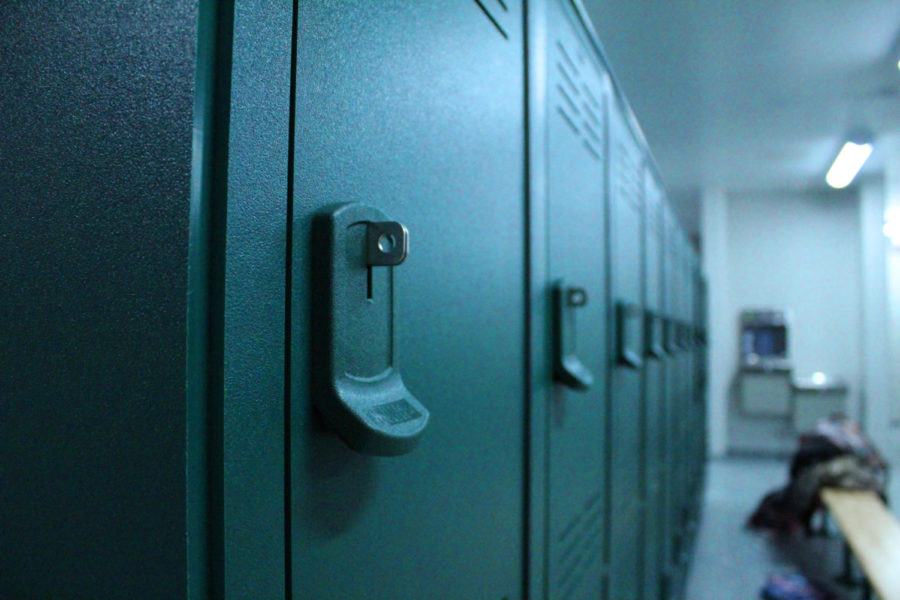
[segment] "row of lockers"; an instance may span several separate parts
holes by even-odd
[[[668,207],[645,144],[577,5],[553,1],[529,7],[535,23],[522,64],[522,6],[478,4],[491,23],[472,21],[456,7],[419,15],[431,28],[429,40],[454,46],[447,54],[417,50],[412,72],[405,59],[380,66],[363,52],[348,60],[345,46],[301,31],[299,41],[300,91],[306,114],[299,114],[297,175],[302,201],[294,204],[295,226],[316,228],[315,216],[328,211],[330,228],[342,230],[340,211],[354,210],[347,223],[397,218],[409,228],[410,248],[406,262],[382,270],[385,310],[394,320],[382,330],[385,352],[358,356],[356,343],[373,332],[355,329],[349,344],[334,330],[317,338],[316,324],[347,300],[350,290],[333,291],[325,309],[301,294],[293,298],[294,315],[314,314],[313,320],[295,319],[291,336],[296,358],[314,339],[333,346],[332,371],[379,379],[368,401],[348,392],[324,393],[351,385],[338,377],[312,387],[308,398],[323,414],[302,413],[304,439],[293,455],[302,465],[322,461],[333,468],[305,472],[292,492],[294,503],[318,509],[293,525],[293,573],[302,597],[499,598],[541,597],[564,600],[662,598],[680,595],[702,470],[703,408],[694,372],[700,361],[696,256]],[[358,47],[381,52],[377,39],[393,17],[389,10],[355,9],[340,17],[312,7],[299,20],[342,29],[362,20],[373,25]],[[389,405],[405,436],[422,436],[414,450],[377,425],[354,429],[348,412]],[[294,246],[295,280],[316,282],[316,273],[295,269],[314,260],[318,247]],[[381,138],[333,135],[348,120],[367,129],[378,119]],[[390,460],[355,456],[345,446],[381,453],[405,453]],[[366,206],[331,212],[327,202],[337,196]],[[407,97],[385,96],[385,80],[402,82]],[[458,110],[464,103],[463,120],[435,118],[435,112]],[[535,565],[527,581],[515,556],[524,556]],[[346,161],[349,182],[331,170],[336,160]],[[320,370],[293,362],[295,378]],[[355,564],[361,564],[349,582],[339,577]],[[515,100],[528,92],[529,112]],[[533,86],[527,87],[520,74],[527,69]],[[331,247],[346,247],[336,233]],[[450,102],[448,85],[460,91]]]
[[[16,131],[0,140],[7,178],[0,210],[0,251],[10,260],[0,301],[11,327],[0,339],[3,354],[0,482],[5,527],[0,527],[0,597],[195,598],[673,600],[681,596],[702,485],[705,450],[705,293],[695,252],[671,211],[644,138],[614,80],[580,3],[568,1],[340,2],[235,2],[149,4],[134,12],[111,2],[62,6],[48,1],[0,8],[0,39],[22,40],[20,50],[0,54],[0,72],[9,74],[3,100]]]

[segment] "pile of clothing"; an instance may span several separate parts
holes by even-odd
[[[826,584],[809,580],[798,572],[784,575],[776,574],[770,576],[760,592],[760,597],[764,600],[843,600],[843,597],[832,588]]]
[[[867,437],[863,435],[858,425],[842,416],[835,416],[818,422],[814,432],[802,435],[790,466],[790,481],[786,486],[768,493],[748,520],[747,526],[754,529],[766,529],[781,533],[791,533],[799,529],[811,533],[813,516],[821,507],[819,493],[823,487],[835,487],[849,489],[866,489],[875,491],[884,497],[888,466]]]

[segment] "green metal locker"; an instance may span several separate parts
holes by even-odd
[[[682,294],[683,300],[682,318],[683,326],[682,343],[685,359],[684,387],[685,447],[688,453],[685,462],[685,483],[686,497],[684,502],[683,513],[686,540],[684,549],[688,554],[692,547],[697,526],[696,503],[698,488],[698,473],[697,414],[695,398],[695,366],[696,362],[693,329],[694,288],[696,261],[693,248],[687,237],[683,235],[684,269],[683,279],[684,283]]]
[[[611,319],[610,386],[608,427],[609,467],[609,599],[632,600],[640,597],[642,585],[641,576],[641,528],[642,519],[641,498],[642,480],[641,465],[642,441],[641,422],[642,400],[642,370],[644,360],[642,254],[642,213],[643,209],[642,172],[643,158],[628,121],[629,115],[621,105],[614,103],[609,112],[609,130],[610,246],[609,263],[610,275]]]
[[[687,471],[687,463],[691,455],[686,447],[688,434],[687,419],[687,409],[689,405],[686,399],[687,389],[688,359],[684,344],[683,329],[685,309],[685,245],[682,233],[677,223],[676,217],[672,213],[671,222],[671,247],[673,263],[673,278],[675,285],[673,297],[672,314],[674,329],[674,372],[672,382],[672,405],[675,416],[672,430],[675,445],[674,482],[675,501],[673,506],[675,534],[674,558],[677,568],[676,589],[680,590],[686,554],[686,521],[685,508],[688,496]]]
[[[0,456],[0,548],[0,596],[8,598],[88,597],[117,598],[177,598],[185,596],[193,548],[185,543],[194,496],[186,481],[186,466],[194,455],[186,439],[193,419],[201,416],[186,402],[189,238],[197,6],[183,1],[134,7],[37,1],[0,3],[0,105],[4,114],[0,144],[0,247],[4,271],[0,287]]]
[[[7,260],[0,296],[7,329],[1,337],[0,482],[3,521],[0,596],[19,598],[201,598],[660,600],[683,578],[685,506],[695,506],[702,470],[704,418],[701,349],[686,357],[686,322],[700,323],[705,298],[692,252],[666,203],[646,146],[579,2],[564,0],[442,3],[203,0],[125,9],[117,2],[64,6],[38,0],[0,7],[0,101],[11,118],[0,147],[0,251]]]
[[[670,207],[666,203],[663,207],[663,312],[665,316],[664,343],[665,352],[664,369],[665,440],[664,489],[665,519],[663,593],[665,598],[677,598],[680,591],[679,587],[681,570],[680,551],[680,541],[681,535],[678,509],[681,495],[680,482],[680,465],[683,458],[683,450],[680,446],[679,428],[682,417],[679,411],[679,351],[676,334],[679,277],[677,243],[678,227]]]
[[[695,316],[697,327],[698,355],[697,368],[697,401],[699,405],[698,409],[700,417],[699,430],[697,434],[700,440],[700,488],[701,504],[706,471],[706,460],[708,452],[707,441],[707,414],[708,392],[708,318],[707,310],[708,302],[708,289],[706,281],[699,269],[698,270]]]
[[[686,487],[688,491],[688,498],[685,508],[685,519],[690,536],[695,527],[693,511],[695,489],[696,459],[695,431],[696,413],[694,399],[694,339],[691,333],[694,313],[694,270],[695,266],[694,249],[686,235],[683,235],[684,251],[684,286],[683,299],[684,305],[682,314],[683,328],[684,332],[682,345],[684,349],[686,367],[685,378],[685,395],[684,395],[687,432],[685,444],[690,454],[686,464],[687,468]]]
[[[690,492],[690,463],[692,456],[689,448],[691,431],[690,424],[690,360],[686,332],[687,316],[690,312],[687,288],[690,283],[688,241],[672,214],[672,245],[675,288],[673,303],[673,317],[675,325],[675,346],[674,375],[672,383],[673,399],[672,404],[675,414],[673,433],[675,446],[674,489],[674,539],[673,558],[675,566],[674,589],[679,596],[683,593],[690,543],[689,518]]]
[[[221,486],[222,506],[211,511],[222,529],[222,542],[210,544],[208,558],[214,573],[220,563],[223,574],[212,577],[210,597],[220,594],[228,599],[281,598],[286,594],[287,568],[286,562],[288,509],[286,505],[285,454],[288,441],[285,418],[286,367],[287,255],[291,97],[291,53],[293,1],[280,0],[262,3],[235,2],[232,16],[223,14],[224,22],[231,20],[231,39],[220,34],[220,53],[230,48],[230,87],[219,111],[227,110],[227,171],[217,176],[228,179],[211,184],[209,203],[228,197],[225,206],[216,206],[211,244],[223,244],[221,272],[224,282],[212,290],[211,305],[222,302],[221,356],[211,355],[214,360],[221,360],[223,401],[221,411],[221,454],[216,453],[216,431],[210,431],[210,459],[222,463],[208,467],[216,478],[211,484]],[[219,159],[224,161],[225,149],[218,147]],[[205,597],[192,589],[191,598]],[[220,2],[224,14],[228,5]],[[215,128],[224,131],[221,121]]]
[[[34,1],[0,7],[0,99],[10,127],[0,139],[0,164],[7,175],[0,186],[0,242],[5,260],[2,312],[9,327],[0,339],[3,351],[0,450],[5,458],[0,471],[2,506],[0,596],[19,598],[134,598],[282,597],[285,583],[284,356],[285,274],[292,3],[169,2],[127,7],[116,2],[68,3]]]
[[[547,180],[549,276],[554,331],[553,352],[554,383],[549,407],[548,514],[548,546],[547,599],[601,599],[602,591],[605,514],[605,466],[606,334],[606,193],[604,168],[606,152],[606,107],[609,102],[609,79],[578,16],[569,2],[553,0],[547,3],[546,71],[547,131]]]
[[[644,583],[643,596],[644,600],[661,600],[664,559],[664,480],[666,460],[665,436],[664,341],[663,288],[663,192],[649,163],[644,167],[644,287],[645,323],[644,406],[643,431],[644,457],[644,498],[645,510],[643,544],[643,577]]]
[[[692,372],[691,376],[692,386],[692,442],[693,460],[692,489],[693,493],[691,510],[693,522],[698,522],[702,500],[706,454],[705,440],[706,436],[706,401],[706,357],[705,352],[703,306],[705,306],[705,293],[704,284],[696,252],[692,252],[691,311]]]
[[[301,2],[298,7],[292,244],[290,506],[293,597],[321,599],[521,598],[524,592],[526,401],[525,340],[526,240],[523,16],[521,4],[348,2]]]

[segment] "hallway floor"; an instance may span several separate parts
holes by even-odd
[[[808,578],[831,582],[841,569],[841,544],[838,538],[806,537],[801,533],[790,536],[779,536],[747,530],[743,525],[764,494],[787,483],[788,461],[770,458],[729,458],[713,460],[709,463],[703,513],[684,600],[755,600],[770,573],[800,572]],[[859,594],[848,593],[847,598],[856,598]]]

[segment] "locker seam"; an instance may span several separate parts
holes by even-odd
[[[532,286],[535,276],[533,263],[534,259],[534,205],[531,157],[533,128],[531,99],[532,85],[532,68],[536,68],[531,61],[533,42],[529,26],[530,8],[528,0],[522,0],[522,32],[524,107],[524,178],[526,231],[525,272],[525,388],[526,394],[525,401],[526,413],[524,426],[527,433],[525,443],[525,511],[523,561],[523,598],[533,598],[532,548],[535,528],[533,517],[535,500],[532,488],[535,479],[534,466],[535,454],[532,436],[535,420],[534,404],[536,400],[535,388],[533,384],[534,362],[534,302],[532,296]],[[544,494],[544,521],[541,525],[546,539],[547,491],[545,485]],[[542,571],[546,571],[546,543],[542,547]],[[542,586],[543,598],[547,595],[545,581]],[[545,475],[548,467],[544,464],[543,469]],[[546,448],[546,438],[543,442]]]
[[[224,371],[225,335],[225,280],[227,236],[228,171],[231,103],[231,78],[234,23],[234,5],[232,1],[225,1],[208,8],[212,24],[213,54],[210,58],[213,70],[207,130],[210,134],[208,146],[202,150],[207,155],[204,159],[204,175],[206,212],[203,216],[207,221],[206,242],[208,246],[206,282],[208,295],[206,389],[206,419],[207,540],[206,590],[209,598],[224,598],[226,590],[225,483],[225,446],[224,412],[225,406]]]
[[[293,596],[292,539],[292,501],[291,478],[292,469],[291,418],[291,365],[292,361],[291,338],[292,320],[293,256],[294,168],[296,113],[298,27],[299,0],[292,0],[290,80],[289,95],[288,143],[286,195],[285,276],[284,354],[284,405],[283,409],[284,429],[284,578],[284,600],[291,600]]]
[[[227,139],[229,117],[231,32],[227,21],[228,5],[222,6],[212,2],[201,2],[197,8],[198,31],[196,55],[193,117],[194,129],[190,202],[192,215],[189,232],[187,330],[187,404],[186,459],[187,511],[185,515],[187,530],[187,597],[218,597],[224,588],[223,475],[221,469],[223,450],[222,413],[223,408],[224,304],[224,275],[225,211],[227,207]],[[196,443],[196,457],[190,457]],[[200,483],[191,485],[195,477]]]

